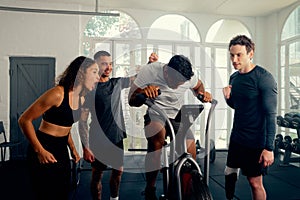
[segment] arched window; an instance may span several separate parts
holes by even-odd
[[[125,13],[118,11],[103,11],[110,13],[119,13],[120,17],[110,16],[94,16],[89,19],[85,25],[85,29],[83,31],[83,41],[82,45],[84,55],[91,57],[93,57],[94,53],[100,50],[108,51],[112,55],[113,65],[112,77],[123,77],[133,75],[135,74],[134,66],[142,64],[142,35],[139,27],[133,18]],[[128,91],[129,87],[122,91],[122,98],[123,110],[127,135],[128,135],[128,139],[124,141],[125,149],[132,148],[143,148],[146,144],[145,138],[143,132],[143,125],[140,117],[136,120],[130,115],[130,108],[127,101]],[[133,121],[137,123],[130,123]]]
[[[140,49],[139,45],[134,44],[133,39],[137,40],[141,40],[142,36],[141,32],[135,20],[125,13],[117,11],[104,11],[110,13],[118,13],[121,15],[119,17],[113,16],[94,16],[86,23],[85,28],[83,32],[83,54],[89,56],[93,56],[94,53],[100,50],[105,50],[109,52],[113,55],[115,66],[116,67],[113,73],[122,76],[122,73],[127,72],[131,64],[136,64],[135,61],[139,63],[141,58],[138,56],[135,58],[138,60],[130,60],[132,59],[131,55],[137,55],[133,52],[141,50]],[[138,55],[141,53],[137,53]]]
[[[250,34],[247,28],[240,22],[236,20],[221,19],[213,24],[209,30],[206,36],[206,40],[204,41],[211,43],[223,43],[228,44],[231,39],[238,34],[243,35],[250,37]]]
[[[169,14],[163,16],[159,18],[152,24],[148,34],[148,39],[168,40],[183,41],[189,41],[200,42],[200,37],[198,32],[195,26],[190,20],[183,16],[175,14]]]
[[[293,11],[289,16],[286,21],[283,28],[281,36],[281,40],[285,40],[293,37],[298,36],[300,35],[300,7],[299,7]]]
[[[239,35],[245,35],[251,38],[250,34],[247,28],[240,21],[234,20],[225,19],[221,19],[214,23],[210,28],[207,33],[205,41],[207,46],[205,49],[206,57],[208,61],[205,66],[205,76],[207,80],[209,76],[209,80],[208,82],[212,84],[213,92],[215,98],[218,99],[219,103],[216,110],[215,119],[216,124],[215,125],[214,135],[217,149],[227,149],[229,141],[230,134],[230,130],[232,126],[232,109],[229,108],[223,98],[222,88],[228,84],[229,78],[233,71],[229,57],[228,49],[228,45],[230,41],[234,36]]]
[[[171,57],[176,54],[180,54],[184,55],[189,58],[193,66],[195,73],[199,78],[205,82],[202,75],[201,70],[204,60],[200,57],[204,55],[203,51],[203,47],[201,47],[201,38],[198,30],[193,22],[184,16],[176,14],[168,14],[160,17],[154,21],[149,30],[147,38],[147,46],[148,54],[152,51],[156,51],[159,56],[159,61],[164,63],[168,63]],[[203,139],[202,135],[205,128],[205,124],[203,120],[200,116],[193,127],[193,131],[197,138]],[[197,101],[193,94],[189,90],[185,96],[185,103],[197,103]],[[205,115],[204,111],[201,115]],[[207,87],[209,91],[210,90],[208,85]]]
[[[122,12],[112,11],[106,11],[106,13],[119,13],[120,15],[119,17],[113,16],[93,16],[88,22],[84,31],[84,35],[88,37],[96,37],[117,38],[141,38],[141,34],[139,30],[138,26],[134,20],[128,15]]]
[[[293,10],[290,14],[287,19],[283,27],[281,35],[280,62],[280,69],[278,70],[279,76],[279,83],[278,81],[279,89],[279,95],[280,97],[278,106],[279,108],[279,115],[285,116],[283,115],[288,112],[294,111],[298,112],[300,108],[300,6]],[[293,138],[298,137],[295,129],[291,129],[279,127],[280,131],[284,135],[289,135]]]
[[[171,57],[175,54],[182,54],[192,59],[198,59],[196,58],[191,58],[191,56],[195,50],[195,46],[199,46],[200,40],[200,35],[197,29],[194,24],[190,20],[185,17],[181,15],[175,14],[169,14],[162,16],[155,20],[151,26],[148,33],[147,37],[148,43],[147,42],[148,55],[152,51],[157,51],[161,62],[167,63]]]

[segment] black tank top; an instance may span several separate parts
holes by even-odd
[[[79,108],[76,110],[72,110],[69,104],[69,93],[67,89],[64,89],[64,98],[60,106],[56,107],[54,106],[52,107],[43,114],[43,120],[44,120],[50,123],[61,126],[70,127],[74,122],[78,121],[81,113],[81,108],[80,110],[81,105],[80,98],[79,101]]]

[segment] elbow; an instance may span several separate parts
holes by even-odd
[[[21,115],[18,120],[18,123],[21,128],[25,123],[25,120],[23,116],[24,115]]]
[[[23,114],[19,117],[18,122],[19,126],[21,129],[22,130],[26,129],[26,126],[27,128],[30,124],[31,122],[32,124],[32,119],[29,118],[25,115]]]

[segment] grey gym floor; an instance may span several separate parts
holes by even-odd
[[[299,160],[293,165],[285,166],[280,165],[280,160],[276,159],[275,163],[270,167],[268,175],[264,177],[264,183],[269,200],[293,200],[300,199],[300,168],[294,165],[300,165]],[[31,192],[29,188],[28,181],[27,167],[25,161],[7,161],[0,164],[0,200],[31,199]],[[141,194],[145,185],[145,180],[144,173],[140,172],[139,171],[143,165],[143,159],[139,156],[125,156],[125,172],[122,177],[120,192],[120,200],[142,200],[143,196]],[[223,171],[227,153],[217,151],[215,162],[210,164],[210,174],[209,187],[212,193],[214,200],[225,200]],[[89,189],[89,183],[91,174],[90,167],[88,163],[83,162],[83,169],[80,174],[80,181],[78,186],[70,194],[70,199],[79,200],[87,200],[91,199]],[[244,176],[240,176],[236,188],[236,199],[245,200],[250,200],[251,196],[250,189],[246,179]],[[109,186],[108,184],[110,171],[106,171],[103,180],[103,200],[109,200]],[[157,183],[157,194],[162,193],[162,179],[160,173]],[[134,169],[129,167],[127,166],[135,166]],[[136,165],[131,165],[133,161]]]

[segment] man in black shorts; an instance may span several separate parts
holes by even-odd
[[[99,51],[93,56],[99,67],[100,79],[96,89],[87,95],[86,101],[82,109],[81,119],[79,121],[79,131],[83,148],[83,156],[85,160],[91,163],[92,169],[91,189],[92,199],[101,200],[102,190],[102,186],[101,182],[104,170],[109,166],[112,168],[110,179],[110,200],[117,200],[119,197],[119,189],[121,178],[123,171],[123,165],[124,149],[123,140],[126,136],[124,119],[122,107],[121,94],[123,89],[130,87],[136,75],[129,77],[124,77],[110,78],[113,69],[112,66],[112,58],[109,52],[103,51]],[[87,124],[89,113],[91,111],[91,121],[89,130]],[[148,60],[151,62],[155,62],[159,58],[156,56],[157,57]]]
[[[242,174],[246,176],[251,187],[252,193],[252,198],[258,200],[266,200],[266,192],[263,185],[263,175],[265,175],[269,166],[274,162],[273,145],[276,127],[277,91],[277,84],[271,73],[259,66],[252,63],[255,47],[254,43],[247,37],[243,35],[238,35],[231,40],[229,46],[230,57],[233,65],[236,71],[230,76],[229,85],[223,89],[223,94],[228,105],[235,110],[233,126],[231,133],[226,165],[225,172],[225,183],[226,199],[233,199],[234,195],[235,185],[239,173],[239,169],[241,169]]]

